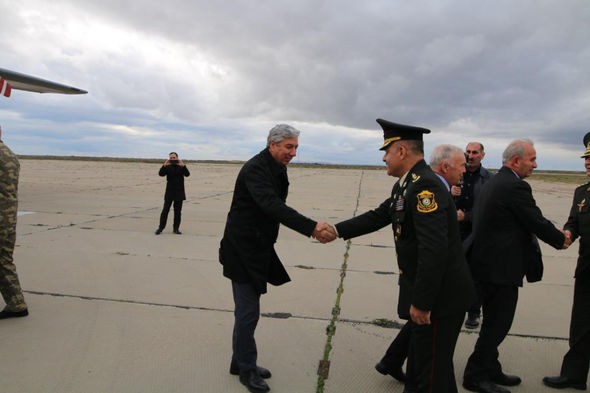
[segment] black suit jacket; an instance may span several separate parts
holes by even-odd
[[[398,302],[398,313],[401,318],[408,319],[410,304],[424,311],[430,311],[433,318],[465,312],[468,307],[475,299],[475,291],[469,270],[465,260],[460,239],[455,205],[447,188],[422,159],[409,171],[404,184],[396,183],[392,191],[392,196],[384,201],[378,208],[351,219],[335,224],[339,235],[346,239],[372,232],[391,224],[394,233],[398,267],[400,271],[399,283],[400,291]]]
[[[237,177],[232,201],[219,251],[219,259],[223,267],[224,276],[241,283],[250,282],[259,293],[267,293],[267,282],[278,286],[291,280],[275,251],[274,246],[278,236],[280,223],[306,236],[311,236],[316,226],[316,222],[300,214],[285,204],[289,185],[286,166],[277,163],[266,148],[244,164]]]
[[[530,275],[529,281],[538,281],[542,272],[541,254],[535,236],[557,249],[561,248],[564,242],[564,235],[548,220],[542,214],[533,197],[530,185],[515,174],[510,168],[502,167],[495,176],[485,183],[479,196],[475,202],[471,252],[471,267],[477,281],[499,285],[522,286],[523,278],[528,271]]]
[[[164,165],[160,168],[159,172],[159,176],[166,176],[167,180],[165,195],[165,200],[184,200],[186,199],[184,183],[184,177],[190,176],[190,173],[187,167],[173,164],[171,165]]]

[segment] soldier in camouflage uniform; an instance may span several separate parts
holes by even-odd
[[[16,237],[17,199],[18,180],[20,165],[16,156],[1,140],[2,131],[0,127],[0,291],[7,306],[0,313],[0,319],[15,317],[23,317],[29,314],[20,285],[15,266],[13,262],[13,254]]]

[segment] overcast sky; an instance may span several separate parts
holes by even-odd
[[[376,117],[432,129],[425,139],[427,157],[435,145],[448,142],[464,148],[468,140],[482,141],[488,153],[483,164],[498,169],[503,149],[513,138],[530,137],[536,144],[539,169],[583,169],[583,135],[590,130],[590,3],[586,0],[403,1],[239,0],[157,0],[70,0],[0,0],[0,67],[26,73],[88,90],[83,97],[13,91],[11,98],[0,97],[0,118],[4,141],[18,154],[33,154],[165,158],[170,151],[177,151],[182,159],[247,159],[265,147],[267,132],[276,123],[288,123],[301,130],[297,162],[314,162],[381,165],[382,153],[378,149],[383,139]]]

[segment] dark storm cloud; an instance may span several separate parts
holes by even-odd
[[[590,63],[590,9],[584,1],[419,1],[415,2],[385,1],[358,2],[348,1],[258,1],[167,1],[118,2],[98,1],[58,2],[68,18],[87,19],[89,29],[107,25],[120,33],[121,43],[116,37],[99,48],[79,47],[80,53],[68,52],[65,60],[56,58],[51,69],[71,68],[81,86],[90,89],[93,103],[74,103],[90,118],[93,106],[100,122],[109,123],[109,113],[113,113],[112,123],[164,131],[161,124],[176,124],[189,131],[194,126],[194,144],[215,143],[215,138],[200,139],[210,129],[219,128],[231,139],[240,140],[250,134],[263,133],[276,122],[287,121],[303,125],[305,139],[314,143],[308,150],[312,161],[378,163],[381,158],[370,145],[382,136],[374,120],[378,117],[425,126],[433,130],[428,145],[452,141],[462,146],[467,140],[480,139],[492,146],[487,159],[500,154],[502,147],[515,137],[531,137],[543,148],[577,155],[582,135],[589,129],[590,77],[586,71]],[[231,146],[215,145],[210,154],[232,155]],[[581,164],[573,157],[551,163],[576,168]],[[257,150],[253,146],[236,152],[242,160]],[[16,30],[29,19],[21,13],[17,15],[24,23],[8,23]],[[330,130],[331,150],[322,138]],[[341,154],[333,149],[345,150],[356,144],[349,154]]]

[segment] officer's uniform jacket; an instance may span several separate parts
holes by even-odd
[[[576,278],[584,273],[590,275],[590,182],[575,189],[572,205],[569,216],[564,228],[570,231],[572,235],[572,241],[579,237],[579,254],[575,274]]]
[[[346,239],[372,232],[391,224],[393,230],[399,270],[399,286],[398,313],[401,318],[409,319],[410,304],[423,311],[431,311],[431,319],[453,314],[464,313],[475,298],[475,291],[469,270],[464,257],[458,227],[456,208],[451,196],[446,187],[422,159],[407,174],[402,182],[398,181],[393,187],[391,197],[384,201],[378,208],[335,225],[339,235]]]
[[[274,246],[278,236],[280,223],[306,236],[311,236],[317,223],[286,205],[289,184],[286,167],[276,162],[267,148],[245,163],[237,177],[232,201],[219,251],[219,259],[223,267],[223,275],[239,283],[251,282],[259,293],[267,293],[267,282],[279,286],[291,280],[275,251]]]

